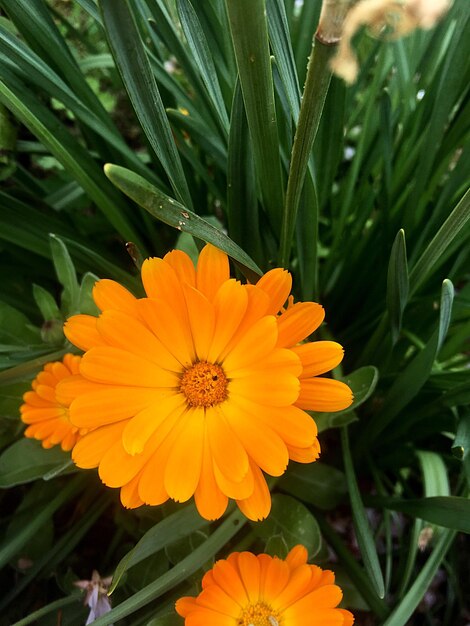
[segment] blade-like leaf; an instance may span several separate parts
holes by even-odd
[[[246,113],[253,149],[255,167],[265,207],[275,231],[279,232],[281,219],[281,208],[284,203],[284,197],[282,181],[273,82],[268,38],[265,0],[226,0],[230,26]]]
[[[365,567],[375,591],[380,598],[384,598],[385,592],[384,581],[372,533],[360,494],[358,485],[354,470],[349,444],[347,427],[343,427],[341,434],[343,453],[343,459],[353,515],[354,524],[358,542]]]
[[[192,207],[192,201],[178,152],[172,136],[170,126],[142,39],[128,4],[127,0],[100,0],[104,23],[111,49],[125,86],[142,127],[153,149],[163,166],[177,197],[188,207]]]
[[[220,230],[210,224],[205,220],[174,200],[168,197],[147,181],[133,172],[117,165],[107,164],[105,168],[105,173],[112,182],[128,196],[158,219],[181,231],[186,232],[215,246],[225,252],[240,264],[242,271],[248,272],[249,276],[257,281],[262,272],[245,252]]]
[[[398,338],[401,328],[402,316],[407,302],[409,287],[406,248],[404,231],[400,230],[397,235],[392,248],[388,269],[387,288],[387,307],[391,325],[392,333],[392,343],[395,343]]]

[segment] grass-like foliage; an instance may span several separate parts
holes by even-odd
[[[357,624],[464,626],[469,577],[470,485],[470,203],[469,184],[470,84],[470,15],[466,0],[457,0],[433,30],[417,30],[400,40],[375,39],[363,28],[353,40],[361,71],[351,86],[331,74],[330,61],[337,48],[318,39],[311,50],[322,4],[319,0],[0,0],[0,503],[0,624],[84,625],[88,614],[74,581],[91,577],[92,569],[112,578],[112,610],[94,623],[170,626],[184,623],[173,609],[176,598],[197,593],[202,571],[234,549],[284,555],[301,542],[320,566],[334,569],[344,592],[344,605],[356,614]],[[253,524],[232,509],[216,524],[201,518],[192,504],[124,510],[115,491],[102,486],[94,471],[79,471],[65,452],[24,438],[19,413],[22,396],[41,367],[74,350],[62,333],[63,320],[76,313],[97,314],[90,292],[98,277],[115,279],[139,296],[143,295],[137,269],[147,256],[161,256],[175,246],[195,257],[205,241],[229,254],[238,278],[251,281],[275,266],[292,271],[295,299],[321,302],[327,319],[315,336],[341,342],[346,357],[333,376],[348,382],[356,397],[352,408],[337,413],[313,415],[320,429],[321,461],[307,465],[291,463],[284,477],[272,482],[273,506],[267,521]]]

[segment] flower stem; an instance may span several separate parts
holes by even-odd
[[[312,148],[318,129],[332,74],[330,67],[330,61],[335,53],[340,40],[342,24],[349,4],[349,0],[324,0],[319,25],[314,38],[308,65],[307,73],[297,127],[293,144],[281,233],[279,263],[281,267],[288,267],[296,219],[300,200]],[[312,219],[315,223],[315,240],[311,244],[316,250],[317,242],[318,208],[316,201],[312,211]],[[317,259],[315,255],[315,265]]]

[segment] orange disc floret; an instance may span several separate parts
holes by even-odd
[[[201,251],[196,268],[187,254],[176,249],[162,258],[146,259],[141,270],[146,297],[137,299],[126,288],[111,280],[101,280],[94,285],[93,296],[101,313],[98,317],[80,314],[67,320],[64,331],[68,339],[85,352],[80,365],[80,375],[58,385],[63,398],[70,398],[70,420],[77,428],[90,430],[75,446],[71,457],[80,468],[98,467],[101,480],[110,487],[121,488],[121,502],[130,509],[144,504],[159,505],[170,498],[183,503],[193,497],[201,516],[215,520],[225,512],[229,499],[235,500],[244,514],[252,520],[264,519],[270,511],[271,499],[264,475],[282,476],[290,459],[305,463],[316,460],[320,451],[315,422],[306,410],[337,411],[352,403],[352,392],[343,382],[318,377],[340,363],[344,350],[334,342],[303,343],[323,323],[324,309],[316,303],[294,303],[290,294],[292,279],[286,270],[274,269],[261,278],[256,285],[245,285],[231,278],[228,256],[210,244]]]
[[[264,554],[256,556],[249,552],[233,553],[226,559],[217,561],[202,579],[202,592],[196,597],[183,597],[176,602],[176,610],[185,620],[185,626],[352,626],[355,617],[349,611],[337,608],[342,598],[342,590],[334,584],[335,576],[332,572],[307,563],[307,551],[304,546],[298,545],[292,549],[284,560]]]
[[[26,437],[41,440],[43,448],[50,448],[59,443],[64,451],[71,450],[80,437],[78,427],[71,424],[69,417],[69,402],[57,396],[57,386],[61,381],[69,379],[79,373],[80,356],[69,353],[65,355],[61,361],[47,363],[42,370],[32,382],[32,389],[23,395],[24,404],[20,406],[21,420],[28,425],[24,433]]]

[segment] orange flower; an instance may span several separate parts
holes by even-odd
[[[83,314],[68,319],[64,331],[69,340],[85,351],[78,376],[61,384],[61,393],[71,401],[71,422],[79,428],[93,429],[73,449],[73,459],[80,468],[98,467],[101,480],[110,487],[121,487],[121,502],[127,507],[162,504],[169,498],[183,503],[193,496],[201,516],[215,520],[224,513],[229,498],[235,499],[245,515],[254,520],[268,516],[271,499],[262,471],[278,477],[286,470],[289,458],[302,462],[313,462],[319,455],[316,425],[304,409],[335,411],[349,406],[353,396],[344,383],[316,376],[336,366],[342,359],[342,347],[332,341],[297,345],[322,324],[324,309],[316,303],[297,303],[278,314],[288,297],[292,283],[289,273],[278,268],[269,272],[255,285],[244,285],[230,278],[228,256],[209,244],[201,251],[196,270],[187,254],[175,250],[162,258],[147,259],[142,266],[142,279],[147,296],[139,300],[114,281],[101,280],[94,286],[94,300],[103,313],[97,318]]]
[[[25,436],[41,440],[43,448],[49,448],[60,443],[64,451],[71,450],[79,438],[78,428],[72,425],[69,419],[69,403],[57,397],[56,388],[59,382],[73,375],[78,375],[81,357],[69,353],[64,356],[62,361],[47,363],[42,370],[32,382],[32,391],[26,392],[23,396],[24,403],[20,408],[22,422],[29,425],[24,432]]]
[[[314,565],[307,565],[307,550],[299,544],[292,549],[284,560],[264,554],[256,556],[249,552],[233,553],[225,560],[218,560],[212,569],[206,573],[202,580],[202,592],[196,597],[183,597],[176,602],[176,611],[185,618],[185,626],[352,626],[355,617],[348,611],[336,608],[342,598],[342,591],[334,582],[335,578],[333,572],[325,571]]]

